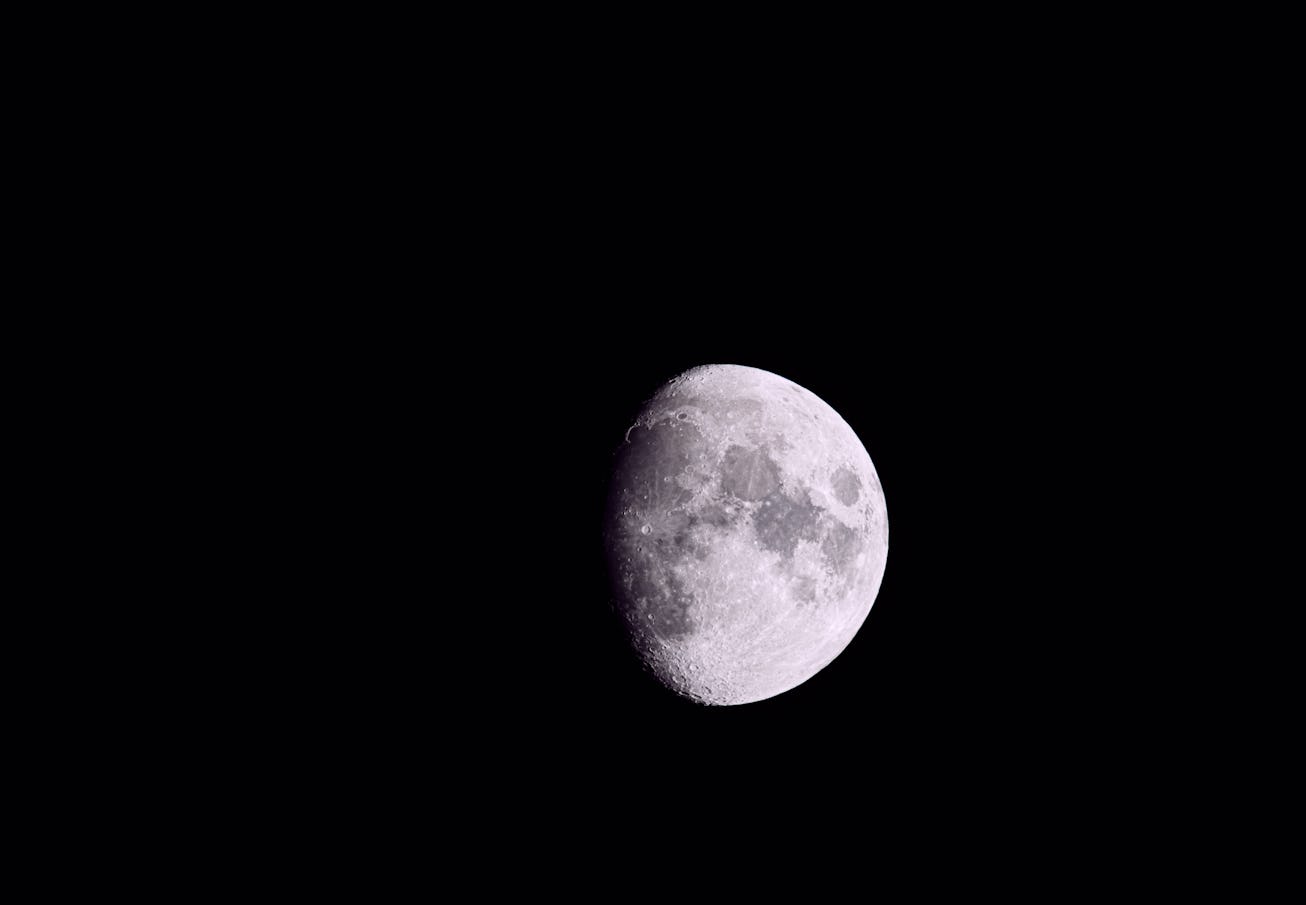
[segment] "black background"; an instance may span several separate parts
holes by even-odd
[[[415,408],[440,447],[402,529],[417,523],[419,576],[405,572],[395,621],[385,620],[374,656],[395,703],[368,702],[366,720],[385,734],[415,715],[414,741],[434,730],[480,794],[514,808],[594,811],[618,822],[661,813],[662,801],[706,801],[731,812],[848,809],[854,814],[1019,802],[1038,808],[1045,785],[1089,797],[1104,781],[1103,765],[1140,714],[1128,659],[1142,622],[1118,523],[1121,506],[1112,449],[1132,417],[1095,351],[1095,337],[1070,310],[1051,322],[1045,309],[954,299],[977,295],[970,266],[951,258],[960,276],[920,291],[913,266],[879,255],[832,272],[804,245],[780,246],[781,266],[740,279],[728,291],[704,289],[734,269],[664,268],[661,279],[620,291],[624,261],[604,291],[484,318],[473,333],[450,332],[451,358],[437,383],[449,395]],[[598,528],[612,456],[641,404],[663,382],[695,364],[742,363],[791,378],[831,404],[857,432],[878,467],[889,509],[890,549],[884,583],[862,631],[831,665],[798,688],[769,700],[730,708],[705,708],[674,697],[638,670],[611,615]]]
[[[316,660],[282,708],[317,727],[392,794],[440,798],[473,823],[583,813],[595,828],[714,815],[844,813],[875,822],[883,815],[974,815],[1015,808],[1033,820],[1120,792],[1123,777],[1163,769],[1153,739],[1183,710],[1173,690],[1165,607],[1173,606],[1160,560],[1163,479],[1180,465],[1151,441],[1181,417],[1204,366],[1191,335],[1204,316],[1171,317],[1147,306],[1191,251],[1159,239],[1149,218],[1159,194],[1141,196],[1103,160],[1044,153],[1031,158],[907,129],[882,146],[834,135],[772,182],[780,157],[757,158],[744,143],[680,157],[651,141],[627,156],[631,134],[589,157],[535,143],[524,158],[501,135],[493,153],[443,174],[459,190],[440,230],[415,229],[412,214],[382,223],[336,259],[315,258],[343,305],[316,309],[271,345],[303,352],[276,421],[306,452],[281,472],[303,486],[294,517],[314,524],[300,572],[321,586],[288,634]],[[811,390],[841,413],[868,449],[884,486],[891,535],[886,578],[865,625],[845,652],[810,681],[767,702],[704,709],[666,693],[638,670],[611,618],[598,530],[612,455],[643,400],[685,368],[726,362],[771,370]]]
[[[618,228],[572,215],[468,252],[449,283],[448,305],[396,304],[363,316],[346,307],[322,344],[296,336],[323,366],[303,366],[305,394],[286,400],[284,428],[313,439],[304,459],[284,463],[309,502],[295,516],[314,525],[302,569],[322,591],[307,595],[290,636],[321,665],[305,672],[288,712],[306,707],[344,748],[390,764],[378,774],[409,781],[431,762],[456,762],[429,781],[456,799],[470,794],[478,821],[508,807],[518,814],[592,809],[618,821],[687,797],[737,808],[851,808],[858,814],[1017,802],[1040,809],[1047,789],[1087,799],[1112,786],[1113,764],[1137,766],[1142,736],[1170,718],[1138,655],[1153,656],[1164,583],[1140,568],[1140,545],[1157,532],[1150,480],[1160,472],[1145,436],[1173,415],[1150,371],[1160,336],[1134,309],[1130,266],[1094,258],[1099,219],[1051,231],[991,208],[985,223],[936,222],[916,191],[883,196],[879,227],[817,205],[776,207],[758,221],[688,218],[647,200],[648,219]],[[809,389],[841,413],[868,449],[884,485],[891,534],[886,576],[869,618],[850,646],[820,674],[777,698],[737,707],[705,708],[673,697],[639,672],[611,618],[599,531],[611,458],[642,402],[670,377],[703,363],[736,363],[773,371]],[[384,293],[387,270],[372,265],[357,280]]]
[[[163,517],[176,574],[162,647],[180,662],[200,654],[214,717],[182,686],[143,765],[171,762],[182,744],[214,760],[184,780],[243,806],[235,835],[266,834],[270,859],[293,844],[345,853],[306,872],[325,877],[371,842],[381,858],[442,867],[445,845],[486,856],[475,880],[536,879],[524,852],[571,880],[600,866],[663,885],[687,864],[712,863],[767,884],[781,855],[808,880],[885,867],[878,835],[904,840],[937,876],[970,882],[956,852],[998,849],[997,872],[1018,875],[1077,829],[1091,838],[1070,885],[1121,858],[1092,833],[1093,818],[1152,852],[1152,813],[1182,820],[1205,807],[1201,790],[1231,776],[1197,756],[1222,750],[1212,711],[1245,705],[1230,680],[1238,641],[1219,636],[1248,592],[1199,603],[1231,539],[1251,527],[1219,513],[1252,470],[1221,469],[1219,441],[1248,446],[1239,371],[1267,385],[1288,383],[1238,358],[1266,359],[1280,316],[1228,329],[1243,302],[1272,297],[1227,239],[1255,218],[1237,208],[1256,188],[1255,105],[1227,82],[1221,48],[1189,42],[1216,66],[1173,66],[1143,47],[1175,44],[1170,30],[1136,38],[1154,83],[1123,73],[1112,91],[1119,53],[1099,45],[1055,74],[1061,37],[1041,35],[1034,60],[1008,56],[954,21],[950,40],[980,57],[954,61],[935,24],[908,37],[880,28],[808,66],[772,44],[755,46],[774,66],[732,66],[670,85],[679,62],[660,51],[633,62],[640,78],[614,77],[626,44],[600,40],[613,62],[595,65],[544,43],[550,61],[514,68],[473,50],[470,64],[429,47],[430,30],[413,28],[414,52],[396,53],[386,35],[376,67],[329,40],[318,51],[343,67],[297,65],[284,93],[256,75],[228,130],[197,103],[198,125],[141,160],[180,158],[157,224],[172,242],[127,263],[184,304],[122,325],[174,362],[116,361],[177,395],[156,413],[164,442],[139,453],[148,470],[183,462],[169,502],[214,528],[212,538]],[[766,368],[809,388],[848,420],[873,457],[886,494],[891,541],[884,584],[860,634],[820,675],[776,698],[735,708],[701,708],[669,695],[637,670],[609,614],[598,526],[611,456],[643,399],[683,369],[716,361]],[[196,580],[214,599],[184,628]],[[795,858],[797,846],[826,834],[856,855],[828,846]],[[175,734],[175,715],[199,715],[193,740]],[[120,428],[87,440],[87,450],[126,442]],[[149,687],[171,687],[174,671],[142,669]],[[1248,142],[1249,158],[1231,163],[1220,142]],[[192,162],[186,145],[212,149],[213,165]],[[194,216],[211,223],[211,239],[182,227]],[[196,293],[214,302],[180,324]],[[174,429],[185,413],[200,413],[193,435]]]
[[[566,853],[674,867],[689,853],[729,851],[755,861],[776,839],[864,857],[886,833],[926,857],[943,832],[977,853],[1003,844],[994,821],[1022,827],[1021,858],[1053,850],[1086,813],[1127,824],[1137,813],[1193,810],[1191,751],[1209,750],[1208,705],[1229,701],[1230,660],[1192,634],[1214,624],[1190,588],[1221,549],[1200,504],[1212,496],[1209,448],[1186,435],[1205,405],[1226,393],[1223,365],[1206,338],[1220,324],[1214,309],[1177,315],[1149,304],[1192,251],[1153,240],[1148,221],[1118,214],[1112,196],[957,174],[905,148],[876,184],[815,179],[808,193],[769,194],[743,179],[726,192],[712,174],[627,181],[614,193],[532,177],[529,195],[506,173],[457,208],[456,226],[415,249],[411,219],[364,237],[328,263],[322,303],[261,333],[281,375],[256,385],[262,419],[241,453],[271,491],[242,547],[276,568],[246,600],[255,632],[256,745],[297,810],[325,826],[377,826],[386,853],[449,830],[488,852],[511,834],[555,868]],[[599,526],[612,457],[643,400],[680,371],[711,362],[769,369],[811,390],[842,414],[870,452],[885,491],[891,539],[883,587],[850,647],[818,675],[776,698],[737,707],[703,708],[667,693],[638,670],[610,614]]]

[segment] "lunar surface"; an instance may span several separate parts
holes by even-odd
[[[605,538],[616,608],[645,667],[669,690],[706,705],[734,705],[766,699],[796,687],[829,664],[848,645],[868,615],[885,573],[889,529],[883,492],[873,462],[852,429],[830,406],[801,386],[769,372],[741,366],[713,365],[693,369],[668,382],[646,404],[619,449],[608,498]]]

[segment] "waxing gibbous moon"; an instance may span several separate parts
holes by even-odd
[[[693,369],[669,381],[647,402],[619,448],[609,490],[604,535],[615,607],[644,666],[668,689],[702,704],[731,705],[763,700],[794,688],[826,666],[845,649],[868,616],[885,572],[889,531],[884,496],[874,465],[852,428],[825,402],[801,386],[768,371],[733,365],[711,365]]]

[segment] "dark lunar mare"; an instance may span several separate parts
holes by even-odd
[[[780,470],[765,447],[747,448],[737,445],[729,447],[719,468],[722,489],[728,494],[744,501],[762,500],[775,491],[780,485]]]
[[[853,506],[857,501],[861,492],[861,482],[859,477],[847,468],[839,468],[832,477],[832,485],[837,499],[846,506]]]
[[[848,572],[849,567],[856,558],[862,546],[856,532],[841,522],[831,519],[831,524],[821,546],[823,560],[836,576],[845,576]]]
[[[768,495],[762,502],[754,517],[754,527],[762,548],[778,553],[786,559],[791,559],[800,540],[819,540],[821,517],[826,511],[811,504],[808,491],[803,487],[800,497],[791,497],[778,490]]]

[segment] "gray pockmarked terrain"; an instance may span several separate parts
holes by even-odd
[[[830,406],[802,387],[770,372],[734,365],[711,365],[691,370],[665,384],[644,407],[619,450],[609,494],[605,538],[617,608],[646,667],[669,689],[704,704],[727,705],[758,701],[794,688],[826,666],[849,644],[869,613],[885,572],[889,529],[883,492],[872,461],[854,432]]]

